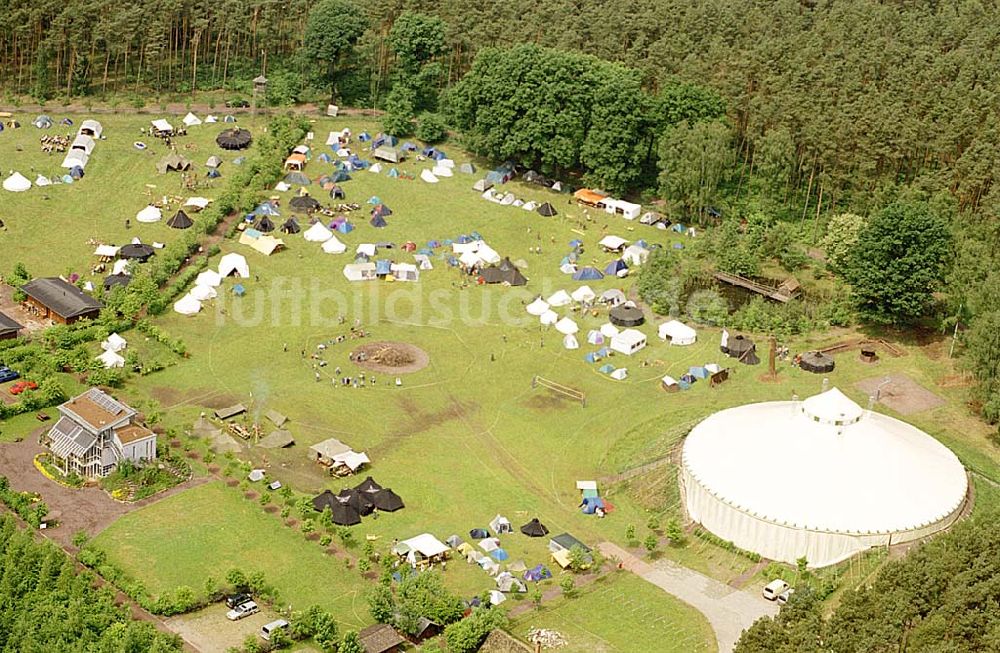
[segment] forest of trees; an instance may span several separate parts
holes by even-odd
[[[179,638],[158,632],[151,624],[130,620],[127,608],[116,607],[114,594],[110,589],[94,589],[96,577],[88,572],[78,573],[72,560],[60,549],[48,542],[36,542],[30,533],[19,530],[11,516],[0,514],[0,650],[4,653],[179,653],[182,649]]]
[[[807,592],[798,592],[777,617],[761,619],[743,635],[735,653],[897,653],[901,651],[930,651],[958,653],[1000,650],[1000,524],[995,514],[985,514],[958,524],[949,532],[916,549],[903,559],[891,562],[867,585],[847,592],[829,619],[824,617],[823,605]]]

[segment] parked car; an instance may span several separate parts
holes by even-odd
[[[248,602],[252,600],[252,596],[247,593],[242,593],[242,592],[226,596],[225,601],[227,607],[231,609]]]
[[[248,100],[240,98],[236,99],[230,100],[225,103],[226,108],[247,108],[251,105]]]
[[[6,366],[0,366],[0,383],[4,383],[18,379],[20,376],[20,374]]]
[[[777,596],[776,600],[778,604],[783,605],[787,604],[791,597],[795,592],[794,588],[789,588]]]
[[[771,601],[775,601],[778,597],[780,595],[790,588],[789,584],[783,580],[779,579],[773,580],[764,587],[762,594],[764,598]]]
[[[262,626],[260,636],[265,640],[269,641],[273,631],[287,629],[289,626],[289,622],[283,619],[279,619]]]
[[[247,601],[228,611],[226,617],[233,622],[256,613],[259,612],[259,606],[253,601]]]
[[[19,395],[28,390],[34,390],[38,388],[38,384],[33,381],[20,380],[12,385],[9,390],[10,394],[15,395]]]

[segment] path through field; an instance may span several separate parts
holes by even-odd
[[[606,557],[619,559],[626,569],[697,609],[708,619],[716,635],[720,653],[728,653],[733,650],[742,632],[761,617],[777,615],[778,606],[756,595],[732,587],[667,560],[663,560],[650,564],[610,542],[602,542],[597,546]]]

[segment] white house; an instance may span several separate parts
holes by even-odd
[[[92,388],[59,406],[60,418],[52,428],[42,439],[42,443],[52,454],[56,467],[66,474],[73,473],[86,478],[104,477],[111,473],[120,462],[127,460],[137,463],[156,459],[156,434],[135,421],[136,411],[96,388]]]

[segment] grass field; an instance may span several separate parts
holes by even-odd
[[[763,367],[736,367],[730,381],[713,390],[699,382],[689,391],[666,395],[658,386],[662,375],[680,376],[692,365],[727,362],[718,351],[719,329],[702,328],[693,347],[670,347],[655,337],[656,320],[641,327],[650,345],[635,356],[610,358],[612,365],[629,367],[629,379],[615,382],[584,361],[587,332],[605,323],[607,316],[571,313],[580,326],[578,350],[564,350],[560,333],[540,327],[522,308],[533,297],[580,286],[557,268],[574,238],[585,242],[581,262],[603,268],[613,257],[600,253],[597,243],[605,233],[657,243],[682,257],[671,245],[688,239],[600,213],[590,221],[563,195],[517,182],[505,186],[524,200],[551,201],[561,214],[553,218],[484,201],[470,188],[477,176],[457,174],[434,185],[360,171],[343,184],[348,200],[364,206],[349,216],[358,229],[341,237],[350,253],[330,256],[298,235],[283,235],[288,249],[268,258],[230,240],[221,249],[246,255],[251,271],[245,298],[233,297],[228,280],[218,298],[193,318],[170,313],[155,320],[167,333],[186,340],[191,357],[150,376],[135,379],[121,394],[125,400],[160,402],[165,425],[183,431],[202,411],[242,401],[255,416],[271,408],[287,415],[297,445],[285,450],[246,449],[242,455],[303,494],[351,484],[326,477],[305,458],[308,445],[334,436],[372,457],[371,475],[403,496],[407,508],[354,528],[385,543],[429,531],[441,538],[485,525],[499,512],[518,525],[537,515],[555,534],[567,530],[590,544],[605,538],[624,545],[626,524],[635,524],[642,540],[649,516],[676,517],[680,508],[671,466],[622,486],[609,485],[608,477],[664,457],[694,422],[726,406],[819,393],[822,379],[780,363],[777,382],[760,382]],[[368,617],[358,598],[362,581],[233,491],[211,483],[127,516],[99,537],[96,543],[156,593],[184,583],[198,589],[207,573],[219,575],[234,564],[262,570],[294,603],[321,602],[346,623],[362,624]],[[11,198],[6,239],[40,244],[23,252],[30,271],[41,275],[84,269],[92,260],[86,238],[162,240],[171,237],[164,225],[124,227],[124,219],[146,204],[145,183],[158,183],[157,193],[177,191],[177,177],[158,177],[152,167],[158,156],[135,153],[131,145],[146,117],[104,119],[108,140],[99,144],[84,183],[43,193],[41,188]],[[946,400],[942,406],[904,418],[946,442],[976,473],[1000,481],[1000,455],[966,405],[967,388],[940,382],[955,373],[940,338],[902,345],[908,355],[867,367],[851,353],[840,355],[830,381],[863,405],[867,401],[854,383],[890,373],[905,373]],[[348,282],[340,272],[359,243],[444,240],[477,231],[503,256],[526,262],[527,288],[462,286],[469,279],[447,266],[439,248],[419,283]],[[674,641],[690,643],[686,650],[707,650],[707,625],[691,612],[665,605],[663,620],[644,619],[642,610],[619,609],[618,592],[650,606],[669,598],[631,578],[616,578],[611,587],[545,610],[545,622],[573,636],[575,650],[628,650],[615,627],[630,622],[651,642]],[[370,340],[404,341],[427,351],[431,364],[394,385],[392,375],[377,374],[378,385],[357,390],[332,383],[334,367],[353,377],[361,370],[348,359],[351,349]],[[725,581],[742,575],[752,563],[697,539],[664,554]],[[596,478],[615,509],[603,520],[580,514],[575,480]],[[448,584],[466,596],[493,586],[489,576],[460,562],[448,568]],[[505,542],[514,558],[530,564],[547,561],[544,543],[517,536]],[[371,338],[328,345],[321,369],[303,355],[347,332],[356,318]],[[537,374],[586,393],[587,407],[530,385]],[[13,167],[34,165],[37,131],[28,126],[13,134],[25,144]],[[376,195],[394,211],[385,230],[369,225],[367,199]],[[318,144],[332,128],[377,129],[364,121],[320,119],[313,124]],[[193,133],[196,165],[218,150],[210,142],[221,126]],[[794,352],[834,343],[855,333],[839,332],[787,342]],[[609,288],[633,289],[632,278],[586,282],[598,293]],[[305,172],[314,179],[333,168],[314,159]],[[411,255],[398,249],[379,252],[399,262],[412,262]],[[397,167],[415,176],[427,165],[410,160]],[[442,148],[459,163],[471,160],[453,144]],[[0,134],[0,152],[7,152],[11,133]],[[760,357],[766,358],[766,339],[759,336]],[[56,260],[47,251],[55,247],[66,253]],[[990,505],[998,493],[981,493]]]
[[[618,573],[587,588],[579,597],[571,599],[562,598],[538,611],[516,619],[512,629],[515,634],[524,637],[533,628],[548,628],[557,630],[566,639],[567,645],[557,650],[575,653],[600,653],[643,651],[659,651],[665,653],[679,653],[717,650],[713,635],[706,623],[700,621],[694,609],[673,599],[648,583],[629,574]]]

